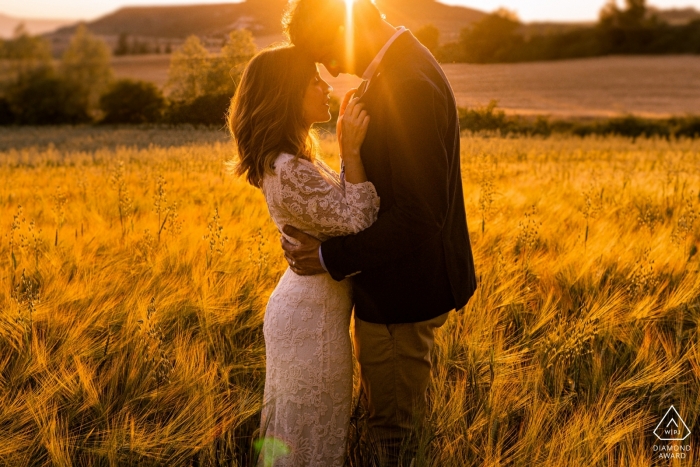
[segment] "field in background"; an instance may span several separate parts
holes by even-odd
[[[264,379],[263,315],[265,303],[286,266],[261,193],[223,171],[232,150],[223,131],[97,128],[0,128],[0,281],[0,465],[251,465]],[[674,405],[692,432],[688,456],[674,465],[696,465],[700,422],[700,278],[698,274],[700,141],[601,139],[465,137],[461,144],[467,212],[478,277],[478,290],[464,311],[452,315],[437,336],[434,378],[429,390],[431,412],[417,466],[631,466],[670,465],[656,460],[652,431],[670,405]],[[354,444],[363,422],[354,418],[351,466],[367,466],[363,444]],[[335,142],[328,138],[323,145],[327,160],[337,168]]]
[[[116,78],[124,78],[139,79],[149,81],[156,83],[159,87],[163,88],[168,80],[168,70],[170,62],[170,55],[160,54],[152,54],[148,55],[136,55],[116,56],[112,57],[112,66],[115,72]],[[259,49],[283,40],[284,36],[281,34],[273,35],[257,36],[254,38],[256,45]],[[219,53],[220,49],[216,50],[209,50],[213,53]]]
[[[444,64],[443,68],[452,85],[459,105],[463,107],[485,106],[493,99],[499,100],[499,107],[510,113],[529,115],[550,115],[556,117],[608,117],[630,114],[646,117],[664,117],[700,113],[700,60],[694,56],[627,56],[531,63],[474,65],[466,64]],[[129,56],[113,58],[113,65],[117,76],[151,80],[162,86],[167,82],[168,56]],[[349,89],[358,85],[360,78],[344,75],[332,79],[320,65],[323,77],[334,87],[334,94],[340,97]]]

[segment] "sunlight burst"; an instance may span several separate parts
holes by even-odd
[[[355,66],[354,41],[353,7],[355,0],[345,0],[346,11],[345,38],[346,72],[350,73],[354,72]]]

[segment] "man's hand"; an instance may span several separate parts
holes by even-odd
[[[285,252],[285,258],[289,264],[293,272],[302,276],[321,274],[326,272],[321,265],[319,257],[319,248],[321,243],[318,239],[303,232],[290,225],[283,226],[283,232],[301,243],[298,246],[291,243],[283,236],[281,236],[282,247]]]

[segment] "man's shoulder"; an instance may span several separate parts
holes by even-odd
[[[439,64],[432,55],[409,31],[401,36],[397,40],[396,48],[388,52],[382,64],[382,71],[386,83],[394,89],[415,88],[432,89],[442,95],[451,88]]]
[[[420,70],[414,70],[409,73],[392,73],[384,82],[384,101],[394,103],[389,107],[403,108],[419,101],[424,102],[431,102],[435,105],[441,106],[446,106],[451,100],[451,91],[449,87],[449,83],[443,83],[439,76],[435,76]]]

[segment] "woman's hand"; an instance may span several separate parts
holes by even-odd
[[[342,118],[350,101],[356,92],[358,88],[353,88],[348,91],[345,95],[339,109],[339,116],[337,121],[336,130],[336,134],[339,142],[340,141],[342,132]]]
[[[360,148],[365,138],[370,118],[366,111],[363,108],[363,104],[358,102],[359,98],[352,98],[344,109],[341,107],[342,114],[339,118],[338,124],[340,129],[339,137],[340,145],[340,156],[346,163],[360,160]],[[348,94],[345,98],[348,99]]]

